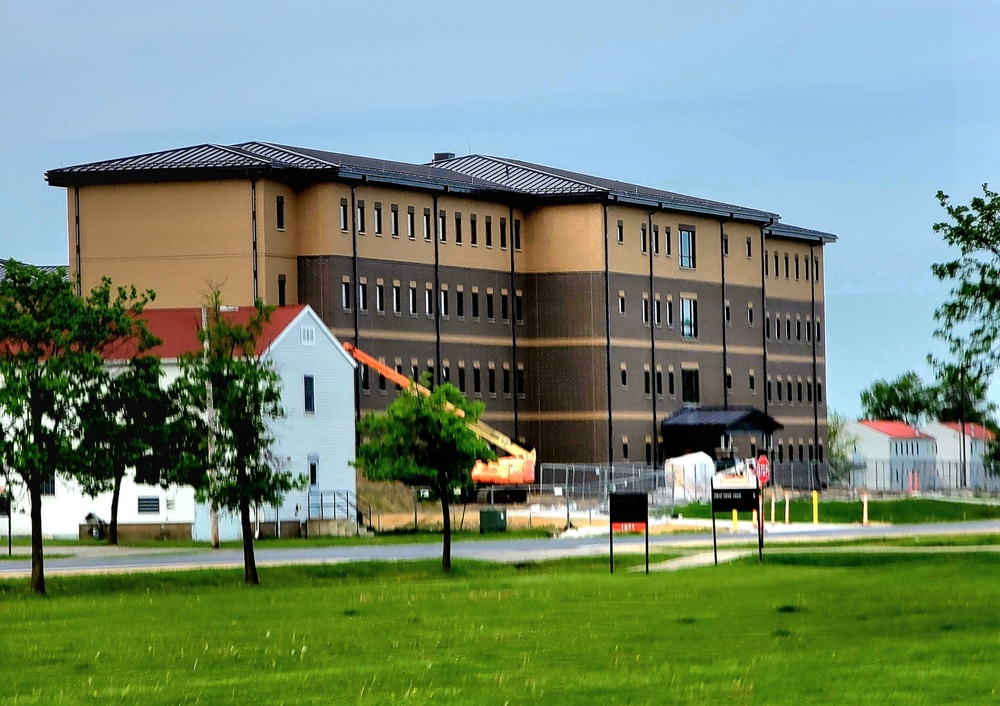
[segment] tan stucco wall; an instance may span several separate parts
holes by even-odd
[[[252,302],[251,190],[249,181],[224,181],[121,185],[80,186],[81,281],[84,292],[99,284],[102,275],[110,277],[115,284],[134,284],[142,289],[152,288],[156,293],[155,307],[199,306],[210,287],[219,286],[227,303],[248,304]],[[69,247],[71,268],[75,271],[75,234],[73,226],[73,189],[69,189]]]

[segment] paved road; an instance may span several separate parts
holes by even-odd
[[[242,551],[237,549],[212,550],[202,549],[119,549],[101,546],[76,548],[55,546],[48,550],[53,554],[74,552],[73,556],[46,560],[47,575],[101,573],[235,567],[242,566]],[[857,525],[795,525],[768,527],[766,542],[800,542],[874,538],[1000,533],[1000,521],[989,521],[909,525],[885,525],[864,527]],[[576,556],[607,555],[608,536],[591,537],[466,541],[453,544],[453,557],[503,562],[533,561]],[[256,557],[259,565],[314,564],[356,561],[402,561],[440,557],[440,543],[421,544],[369,545],[269,549],[257,548]],[[651,551],[696,550],[711,546],[710,532],[651,536]],[[0,561],[0,578],[30,574],[30,561],[26,558]],[[615,537],[615,552],[641,552],[644,546],[642,537]],[[753,540],[754,536],[747,531],[734,535],[720,527],[719,541],[722,546]]]

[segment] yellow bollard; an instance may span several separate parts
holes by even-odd
[[[812,491],[813,509],[813,524],[818,524],[819,520],[818,492],[818,491]]]
[[[784,499],[785,503],[784,520],[784,524],[790,524],[790,494],[786,491]]]
[[[733,526],[732,530],[735,534],[738,530],[738,515],[737,510],[733,509],[732,513]]]

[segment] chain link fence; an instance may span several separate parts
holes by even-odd
[[[930,460],[895,460],[867,460],[836,475],[830,485],[853,492],[912,493],[922,492],[946,494],[959,494],[966,493],[995,495],[1000,493],[1000,476],[994,474],[980,461],[967,462]]]

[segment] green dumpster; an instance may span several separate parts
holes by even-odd
[[[507,528],[506,508],[486,508],[480,510],[480,533],[495,532],[505,532]]]

